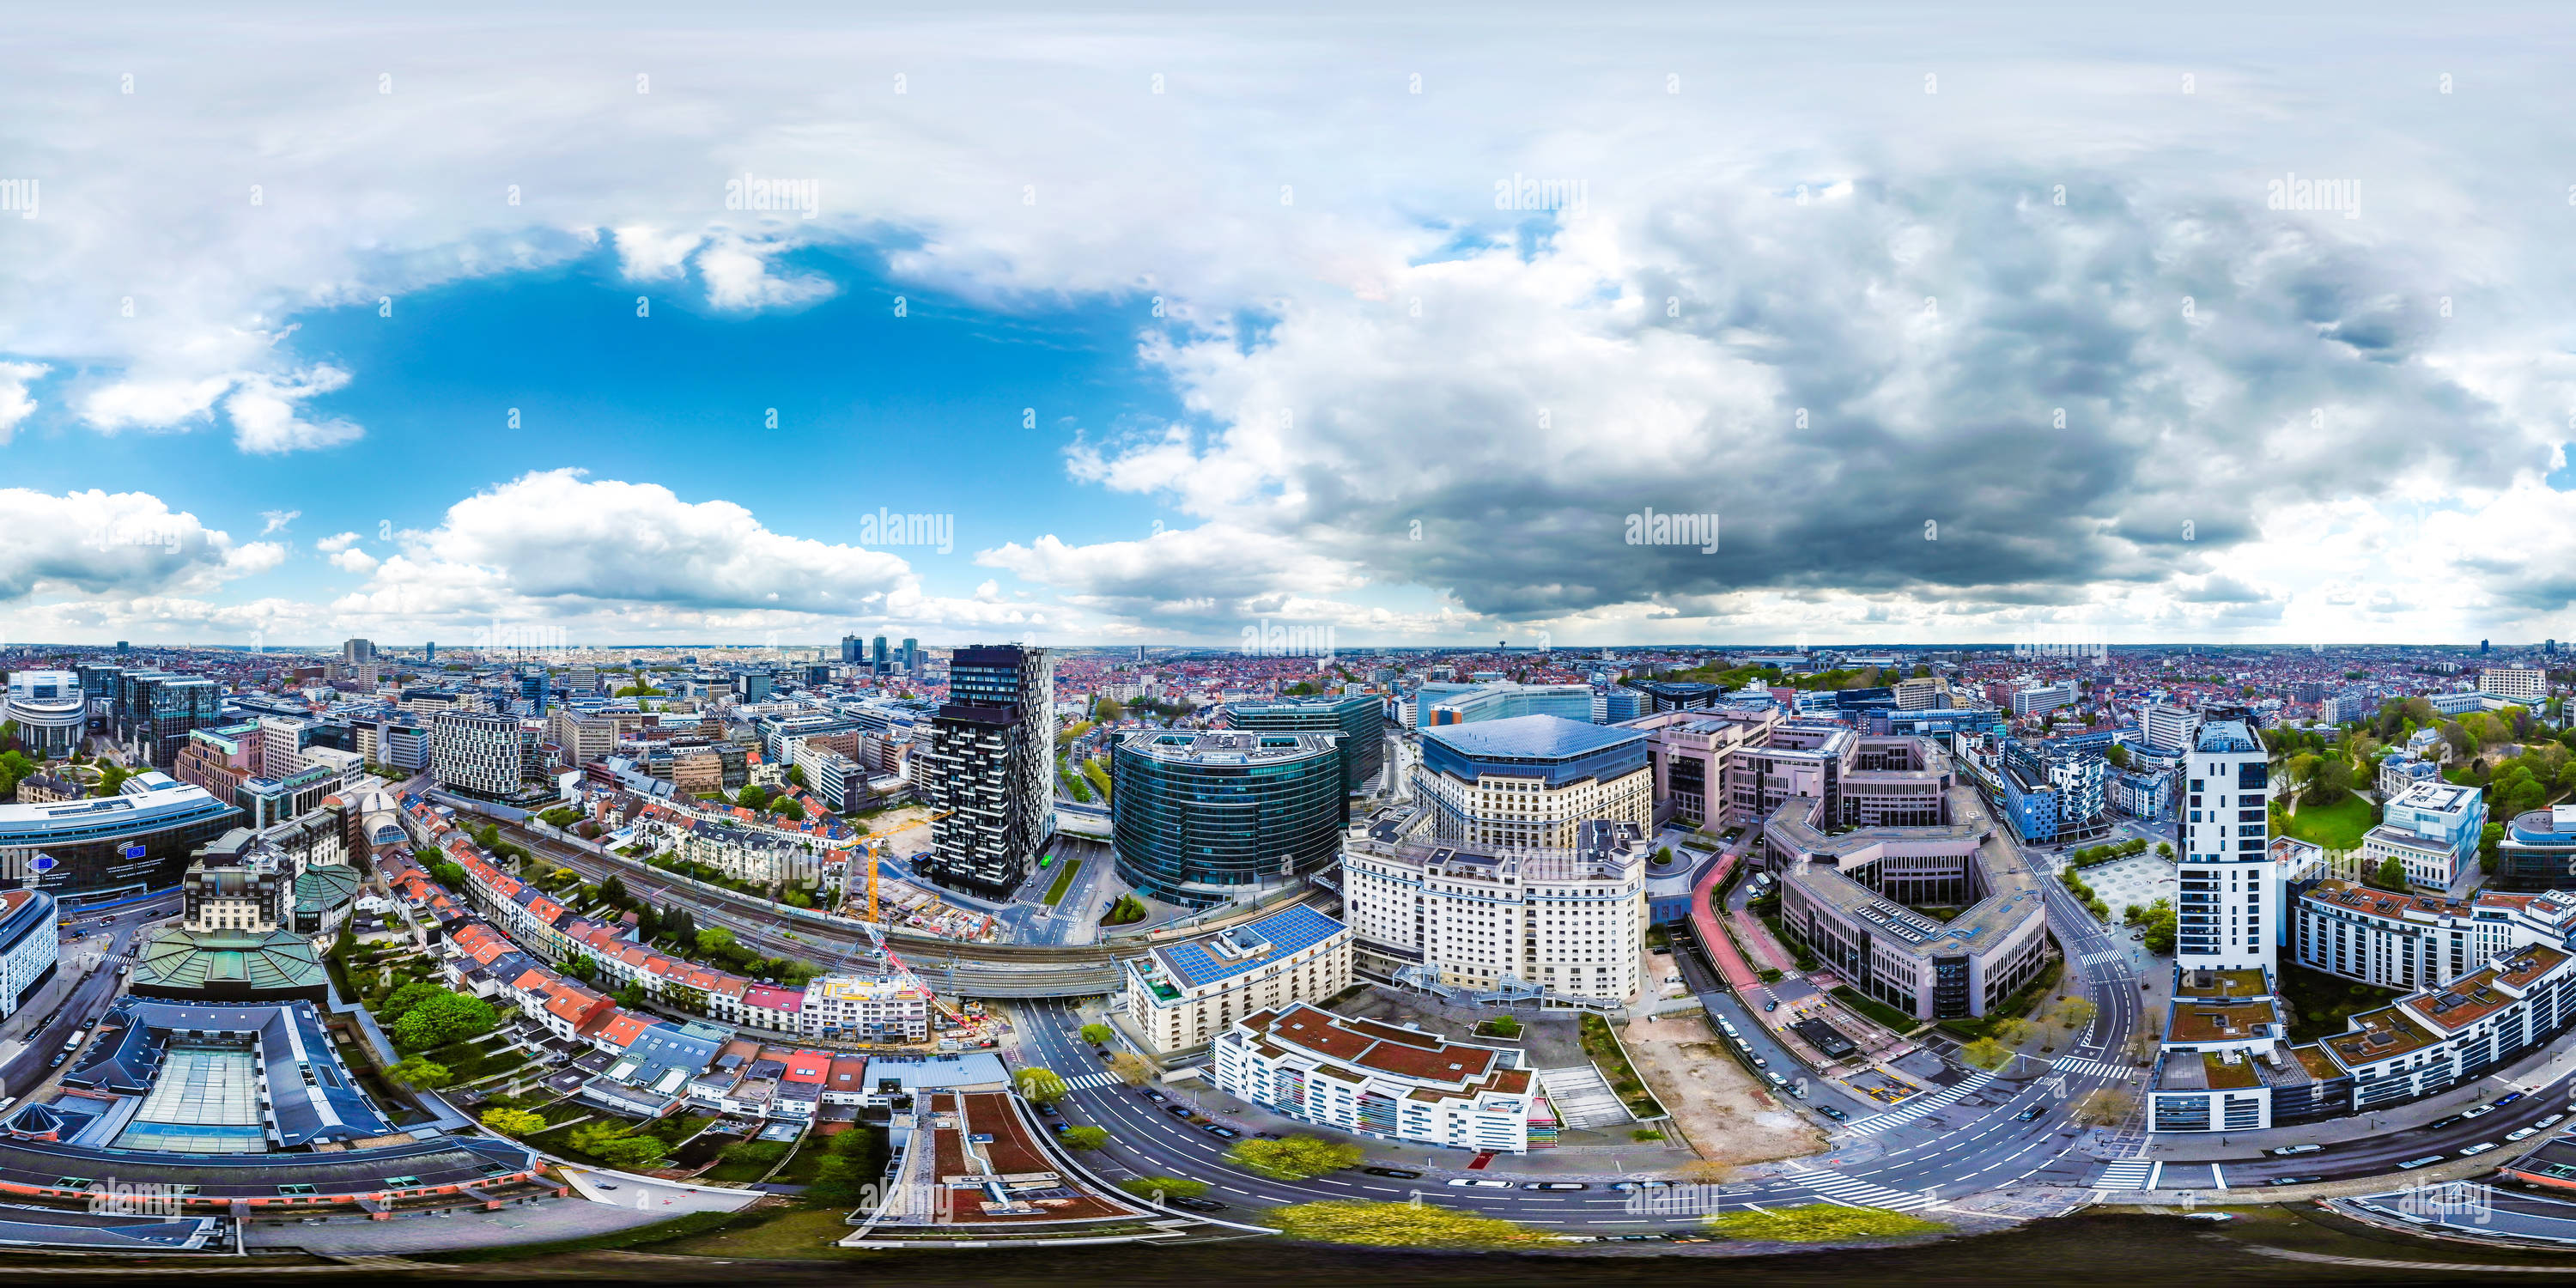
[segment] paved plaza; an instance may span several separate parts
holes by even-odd
[[[2133,856],[2080,871],[2078,875],[2111,910],[2115,919],[2120,917],[2128,906],[2146,907],[2159,898],[2172,899],[2176,892],[2176,864],[2150,853]]]

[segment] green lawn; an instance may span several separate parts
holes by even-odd
[[[2275,805],[2271,819],[2274,833],[2311,842],[2332,851],[2358,850],[2364,835],[2374,824],[2374,807],[2366,800],[2354,794],[2330,806],[2302,806],[2294,816]]]
[[[1080,860],[1064,860],[1043,902],[1050,906],[1057,904],[1066,892],[1083,864]]]
[[[2401,995],[2398,991],[2373,987],[2284,962],[2279,969],[2277,980],[2284,1009],[2289,1012],[2289,1038],[2295,1043],[2305,1043],[2346,1031],[2349,1015],[2385,1007]]]
[[[1909,1033],[1923,1022],[1911,1016],[1845,985],[1834,988],[1831,995],[1851,1009],[1898,1034]]]

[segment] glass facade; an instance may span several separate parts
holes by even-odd
[[[1375,695],[1359,694],[1341,697],[1235,705],[1228,708],[1229,722],[1234,729],[1263,732],[1296,732],[1340,734],[1344,792],[1357,795],[1369,792],[1383,770],[1385,713],[1382,699]]]
[[[1348,810],[1340,761],[1333,736],[1221,732],[1204,734],[1142,733],[1130,735],[1113,747],[1113,832],[1118,876],[1139,891],[1168,902],[1205,906],[1226,899],[1230,889],[1289,880],[1326,866],[1336,857]]]

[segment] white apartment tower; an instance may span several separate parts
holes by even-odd
[[[2281,883],[2269,852],[2267,755],[2248,712],[2223,708],[2210,711],[2185,758],[2186,791],[2179,844],[2176,961],[2179,968],[2274,969],[2282,924]]]

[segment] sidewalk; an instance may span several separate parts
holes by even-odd
[[[2576,1047],[2536,1054],[2515,1065],[2485,1073],[2470,1081],[2428,1098],[2372,1112],[2253,1132],[2164,1134],[2150,1144],[2151,1157],[2164,1163],[2243,1161],[2251,1151],[2291,1144],[2330,1144],[2406,1131],[2515,1090],[2533,1092],[2576,1074]],[[2483,1165],[2492,1169],[2496,1160],[2489,1158]]]

